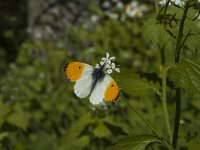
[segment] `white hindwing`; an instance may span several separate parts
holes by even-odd
[[[103,80],[97,83],[92,93],[91,94],[90,98],[89,98],[91,103],[95,105],[96,105],[103,102],[104,98],[104,94],[106,89],[107,89],[107,87],[112,79],[109,75],[106,74]]]
[[[84,70],[82,75],[81,76],[79,80],[77,80],[74,86],[74,91],[76,95],[80,98],[84,98],[88,96],[90,93],[91,88],[92,84],[92,77],[93,67],[91,65],[85,64]]]

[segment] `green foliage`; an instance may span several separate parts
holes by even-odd
[[[149,81],[145,78],[141,78],[138,74],[133,71],[131,71],[127,69],[122,69],[120,74],[118,74],[114,76],[118,82],[122,90],[129,94],[129,95],[136,96],[143,96],[148,95],[149,91],[152,91],[156,93],[157,94],[159,94],[160,88],[160,87],[159,83],[154,83],[153,81]]]
[[[149,41],[159,46],[159,47],[168,46],[170,41],[172,40],[170,39],[172,39],[170,35],[166,30],[165,26],[161,25],[158,20],[154,19],[148,19],[148,20],[144,22],[143,28],[144,32],[143,36]]]
[[[171,72],[170,74],[171,78],[174,83],[176,87],[181,87],[185,89],[186,91],[187,92],[191,94],[195,94],[200,92],[200,62],[199,64],[200,55],[197,55],[194,59],[188,60],[190,59],[184,59],[180,61],[181,62],[171,67],[170,72]]]
[[[186,21],[182,40],[186,39],[181,52],[181,59],[180,63],[174,64],[175,50],[183,9],[173,5],[168,6],[166,15],[162,10],[156,18],[153,11],[153,4],[148,6],[150,11],[141,18],[133,18],[125,17],[125,21],[120,19],[125,14],[124,10],[119,11],[119,19],[114,19],[108,18],[107,13],[94,3],[88,5],[92,13],[98,17],[98,21],[92,23],[89,19],[81,18],[83,23],[67,27],[67,39],[59,39],[53,42],[49,40],[34,41],[29,38],[18,49],[19,53],[12,64],[6,64],[4,59],[0,60],[0,69],[6,72],[0,80],[0,149],[5,150],[76,150],[94,150],[115,149],[121,150],[128,149],[151,149],[155,150],[166,149],[166,145],[161,142],[160,138],[155,137],[152,132],[136,113],[132,111],[128,105],[120,98],[116,103],[108,103],[102,106],[92,106],[87,98],[81,100],[74,95],[73,84],[66,79],[61,67],[64,63],[74,61],[81,61],[94,65],[104,56],[107,51],[116,57],[117,63],[121,68],[121,73],[116,73],[111,75],[124,93],[127,100],[158,132],[163,139],[169,139],[166,133],[165,121],[161,99],[163,95],[162,90],[161,76],[159,76],[159,65],[169,66],[170,68],[168,73],[172,83],[167,80],[166,91],[170,125],[174,123],[175,103],[175,95],[173,85],[184,88],[188,95],[183,92],[181,122],[179,136],[179,148],[192,150],[199,146],[199,138],[190,139],[199,135],[200,117],[199,109],[200,105],[199,101],[200,77],[199,32],[199,20],[192,21],[198,11],[190,7]],[[3,35],[8,38],[14,38],[15,34],[11,30],[6,30]],[[0,46],[0,58],[4,58],[6,54]],[[164,58],[160,58],[163,51]],[[113,145],[113,141],[118,141]],[[165,58],[164,64],[161,64]]]
[[[0,134],[0,142],[2,140],[10,134],[7,132],[3,132],[1,133]]]
[[[200,138],[199,137],[195,137],[191,139],[186,143],[188,144],[190,149],[193,150],[198,150],[200,146]]]
[[[86,126],[94,121],[91,117],[92,116],[85,114],[87,115],[82,116],[75,124],[73,124],[71,128],[64,134],[63,135],[59,140],[59,145],[62,145],[59,148],[59,150],[72,149],[80,149],[88,145],[90,140],[89,138],[90,137],[85,135],[81,136],[80,137],[81,132],[86,128]]]
[[[160,140],[153,136],[149,135],[141,135],[137,136],[129,137],[119,140],[121,141],[117,141],[117,143],[112,146],[109,147],[105,150],[126,150],[124,149],[129,150],[145,150],[147,146],[151,143],[158,142],[160,142]]]

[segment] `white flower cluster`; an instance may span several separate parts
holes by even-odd
[[[171,2],[177,5],[182,6],[183,6],[185,2],[183,1],[185,0],[170,0],[172,1],[168,4],[171,5]],[[159,4],[164,5],[166,4],[168,0],[161,0],[159,3]]]
[[[131,2],[124,3],[120,0],[105,0],[102,5],[103,8],[106,9],[106,14],[110,19],[117,20],[125,21],[128,18],[126,17],[135,18],[139,18],[144,16],[144,13],[148,12],[148,10],[149,10],[147,6],[140,3],[139,4],[139,0],[138,1],[134,0],[130,1]],[[119,11],[124,13],[121,14],[121,12],[120,15],[118,10],[121,10]]]
[[[144,12],[148,10],[147,7],[143,6],[145,5],[141,5],[136,1],[132,1],[131,3],[126,5],[125,10],[126,14],[130,17],[143,17]]]
[[[99,64],[96,64],[95,68],[100,68],[100,66],[101,65],[102,66],[104,66],[104,70],[105,70],[107,74],[110,74],[114,71],[118,72],[119,74],[120,70],[117,66],[116,68],[116,63],[115,65],[114,61],[116,58],[114,56],[110,57],[110,55],[107,51],[106,53],[106,57],[103,57],[100,62],[100,64],[99,66]]]

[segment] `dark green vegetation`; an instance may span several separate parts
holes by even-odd
[[[200,21],[198,17],[200,7],[196,0],[188,0],[184,5],[166,4],[162,6],[153,1],[141,1],[149,10],[140,17],[122,16],[126,15],[123,9],[117,9],[114,4],[110,7],[105,9],[102,7],[103,1],[86,0],[87,6],[77,0],[73,5],[60,1],[49,6],[49,10],[44,11],[36,22],[30,25],[31,30],[30,35],[26,34],[27,20],[27,5],[24,1],[7,2],[0,2],[0,6],[4,8],[0,14],[0,78],[0,149],[7,150],[106,150],[128,150],[143,149],[158,150],[178,148],[183,149],[198,150],[200,146],[200,42]],[[105,106],[94,106],[90,104],[88,99],[78,99],[73,92],[73,84],[68,81],[61,70],[62,65],[66,62],[81,61],[94,65],[100,61],[107,51],[116,58],[121,67],[121,74],[111,74],[121,88],[121,95],[118,102],[113,104],[109,103]],[[60,25],[57,21],[45,23],[41,19],[44,14],[53,9],[66,6],[72,18],[67,19],[67,23]],[[43,30],[42,36],[34,37],[33,33],[39,32],[34,28],[42,25],[48,25],[51,30]],[[116,17],[111,17],[110,13],[119,15]]]

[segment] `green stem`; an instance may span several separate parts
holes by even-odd
[[[176,109],[175,118],[174,129],[172,143],[173,148],[176,149],[177,145],[178,135],[180,123],[181,109],[181,88],[177,88],[176,91]]]
[[[176,91],[176,109],[175,116],[174,127],[172,143],[173,148],[176,149],[177,145],[178,136],[180,123],[181,111],[181,88],[177,88]],[[178,63],[179,63],[180,53],[183,45],[185,41],[186,40],[181,40],[183,39],[184,23],[187,16],[188,10],[190,6],[190,0],[186,3],[182,18],[181,19],[179,31],[177,39],[175,55],[175,62]]]
[[[157,132],[148,121],[143,118],[135,109],[131,106],[127,100],[123,95],[122,93],[121,96],[130,108],[143,120],[143,122],[153,131],[154,135],[155,133],[158,137],[159,135]]]
[[[182,47],[182,45],[185,43],[182,43],[183,34],[184,28],[184,23],[187,16],[188,11],[190,2],[190,0],[189,0],[185,6],[185,8],[180,24],[179,33],[178,34],[176,46],[175,58],[175,62],[178,63],[179,62],[180,54]]]
[[[165,118],[166,126],[170,141],[172,140],[172,135],[169,118],[167,104],[167,100],[166,89],[167,91],[166,87],[167,89],[166,83],[166,79],[167,69],[165,65],[166,62],[165,57],[165,50],[163,46],[161,49],[160,47],[161,52],[161,56],[162,72],[162,97],[161,97],[163,108]]]
[[[150,130],[151,129],[154,134],[170,149],[171,149],[171,147],[168,141],[162,138],[159,134],[154,128],[149,121],[148,121],[141,116],[143,115],[139,115],[141,114],[137,112],[135,108],[134,110],[134,106],[133,108],[132,105],[129,104],[129,103],[122,93],[120,93],[121,98],[124,100],[131,109],[133,111],[136,113],[147,126],[147,128],[148,126]]]
[[[158,0],[155,0],[155,4],[154,2],[155,8],[156,16],[158,16],[159,9],[158,6]]]
[[[170,123],[168,113],[167,103],[166,94],[166,70],[165,66],[163,66],[162,71],[162,102],[164,113],[165,119],[167,130],[170,140],[171,142],[172,138]]]
[[[168,0],[166,3],[164,11],[164,19],[167,11],[168,5],[169,7],[170,0]]]

